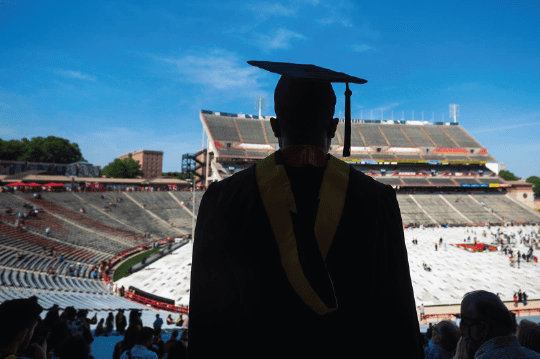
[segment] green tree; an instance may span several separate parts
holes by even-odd
[[[185,174],[177,172],[170,172],[166,173],[162,173],[163,176],[173,177],[174,178],[184,180],[189,180],[191,181],[194,176],[194,174],[193,173],[189,174]]]
[[[519,180],[513,173],[505,170],[501,170],[499,173],[499,176],[508,181],[514,181]]]
[[[101,175],[107,176],[113,178],[135,178],[138,176],[143,176],[144,172],[139,170],[139,162],[131,158],[122,159],[115,159],[114,162],[110,163],[101,170]]]
[[[0,140],[0,159],[5,160],[37,162],[44,162],[48,163],[52,162],[60,164],[67,164],[79,161],[85,161],[77,144],[73,143],[66,139],[53,136],[48,136],[47,138],[39,137],[34,138],[30,141],[25,137],[21,141],[15,140],[6,141]]]
[[[536,196],[540,196],[540,178],[536,176],[532,176],[528,178],[527,177],[526,181],[534,184],[534,188],[533,189]]]
[[[0,138],[0,159],[3,160],[16,161],[25,154],[25,143],[21,141],[15,140],[5,141]]]

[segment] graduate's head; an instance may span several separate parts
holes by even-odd
[[[274,101],[276,117],[271,119],[271,125],[275,136],[280,139],[280,147],[285,147],[294,144],[316,145],[326,149],[335,135],[336,128],[339,120],[333,118],[335,110],[336,97],[330,82],[311,82],[291,79],[283,75],[277,84],[274,95]]]

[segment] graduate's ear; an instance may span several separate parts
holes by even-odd
[[[279,126],[279,124],[276,118],[272,117],[271,117],[270,121],[272,129],[276,138],[282,137],[281,136],[281,130]]]
[[[327,137],[332,138],[336,137],[335,136],[335,135],[339,121],[339,118],[334,118],[332,121],[330,128],[328,130]]]

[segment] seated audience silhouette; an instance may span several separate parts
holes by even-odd
[[[460,324],[460,329],[462,336],[457,346],[456,353],[456,358],[518,358],[522,359],[535,358],[540,358],[540,355],[532,350],[522,346],[514,334],[515,328],[515,324],[509,311],[502,301],[493,293],[482,290],[466,293],[461,303]]]
[[[123,353],[120,359],[138,358],[143,359],[158,359],[158,355],[154,352],[148,349],[152,342],[154,334],[154,329],[148,327],[144,327],[137,333],[137,338],[133,347],[129,350]]]
[[[433,327],[429,337],[426,332],[427,342],[424,347],[425,357],[427,359],[449,359],[453,358],[461,335],[459,328],[453,323],[450,321],[446,320],[440,322]]]
[[[17,354],[23,352],[29,345],[43,309],[37,302],[37,298],[33,297],[26,299],[16,299],[6,301],[0,305],[0,358],[5,359],[19,358]],[[38,347],[38,344],[33,344],[34,347]],[[45,356],[39,359],[46,359],[46,354]]]

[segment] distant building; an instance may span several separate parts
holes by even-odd
[[[94,166],[86,161],[79,161],[66,165],[65,176],[78,177],[94,177],[99,178],[101,170],[99,166]]]
[[[139,170],[143,171],[144,175],[143,178],[153,178],[161,176],[162,172],[163,153],[162,151],[140,150],[142,151],[131,152],[127,154],[117,157],[122,160],[124,159],[131,158],[136,161],[139,161]]]
[[[101,169],[100,166],[95,166],[85,161],[81,161],[68,164],[44,163],[20,161],[8,161],[2,160],[0,163],[0,175],[5,175],[12,176],[16,176],[12,178],[23,178],[27,175],[54,175],[76,177],[99,177]]]

